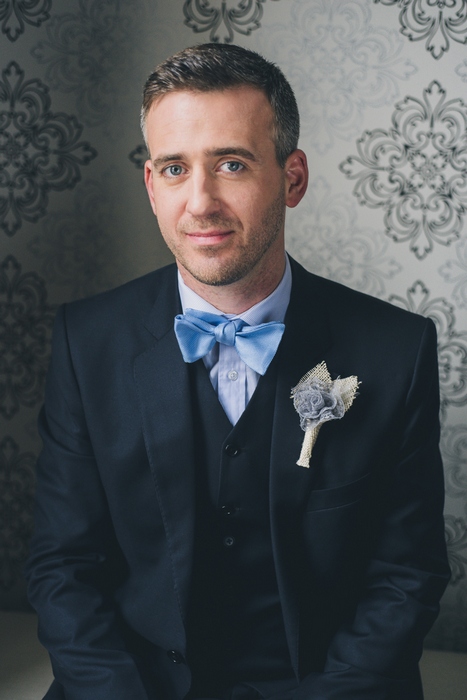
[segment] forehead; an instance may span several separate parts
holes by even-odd
[[[188,145],[205,141],[207,146],[220,146],[233,139],[232,146],[248,142],[249,146],[265,147],[266,142],[271,143],[273,139],[273,110],[263,90],[248,86],[242,86],[223,90],[203,92],[187,90],[173,91],[159,98],[151,107],[147,116],[147,136],[152,156],[154,147],[159,147],[168,142]]]

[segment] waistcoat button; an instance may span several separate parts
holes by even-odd
[[[234,537],[230,536],[226,536],[223,541],[224,546],[228,547],[232,547],[235,543],[235,541]]]
[[[221,508],[221,512],[223,516],[230,517],[234,516],[236,513],[237,509],[235,506],[229,505],[223,505]]]
[[[167,655],[172,662],[176,664],[180,664],[184,662],[184,658],[182,654],[179,652],[175,650],[169,650],[168,652],[167,650]]]

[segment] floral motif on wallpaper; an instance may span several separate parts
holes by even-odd
[[[445,91],[437,81],[433,81],[423,92],[423,99],[408,96],[396,105],[392,118],[392,128],[366,131],[357,142],[358,156],[350,156],[339,166],[343,173],[356,182],[353,192],[362,205],[383,209],[386,232],[395,242],[409,242],[411,251],[422,260],[432,251],[435,244],[448,245],[459,237],[467,207],[467,160],[465,156],[467,145],[467,106],[463,100],[458,98],[447,100]]]
[[[19,447],[11,436],[5,436],[0,443],[0,550],[2,554],[0,561],[0,586],[8,590],[21,576],[22,570],[28,549],[28,543],[33,529],[33,501],[35,480],[34,475],[35,455],[29,452],[20,453]]]
[[[291,5],[289,24],[285,26],[273,25],[258,34],[255,48],[266,55],[272,55],[277,63],[283,67],[298,97],[302,121],[302,136],[319,154],[326,154],[335,144],[336,140],[350,140],[360,134],[367,110],[393,104],[400,94],[400,84],[414,75],[418,68],[404,56],[405,42],[396,29],[372,24],[372,5],[366,0],[296,0]]]
[[[426,40],[425,46],[435,59],[441,58],[450,48],[450,40],[464,44],[467,43],[467,0],[374,0],[375,3],[400,7],[399,19],[401,26],[401,33],[406,36],[412,41]]]
[[[128,68],[138,43],[138,17],[145,7],[140,3],[127,4],[122,0],[78,0],[77,11],[53,16],[47,26],[47,40],[39,42],[32,50],[32,54],[39,63],[46,66],[46,79],[51,88],[76,95],[76,112],[86,126],[98,126],[119,112],[114,108],[121,96],[122,75]]]
[[[242,35],[249,36],[252,32],[260,27],[260,21],[263,15],[263,5],[268,0],[185,0],[183,10],[186,25],[196,33],[209,32],[209,41],[214,42],[222,42],[229,43],[233,41],[236,32]]]
[[[10,419],[19,412],[20,406],[32,408],[42,401],[46,373],[49,361],[51,334],[56,307],[48,304],[45,283],[35,272],[23,273],[22,268],[14,256],[8,255],[0,265],[0,367],[0,415],[5,419]]]
[[[114,232],[119,226],[112,218],[115,204],[106,193],[105,183],[89,180],[83,182],[75,192],[73,207],[53,213],[45,219],[41,233],[34,237],[28,247],[40,261],[40,271],[50,284],[56,284],[68,290],[68,294],[61,293],[61,299],[77,299],[102,291],[116,285],[121,265],[117,258],[115,247],[116,243]]]
[[[446,476],[446,494],[451,498],[460,498],[467,503],[467,425],[457,425],[455,426],[445,426],[441,435],[441,448]]]
[[[452,573],[448,596],[458,583],[467,579],[467,510],[466,502],[467,492],[467,428],[465,424],[459,425],[449,425],[444,427],[441,434],[441,451],[444,465],[445,475],[446,496],[450,501],[446,509],[447,513],[445,517],[446,527],[446,536]],[[459,505],[463,507],[464,513],[459,516]]]
[[[310,271],[342,283],[369,294],[380,297],[384,296],[386,291],[386,281],[398,274],[402,269],[398,262],[388,254],[389,243],[382,231],[377,231],[359,226],[356,204],[351,197],[340,194],[333,194],[329,183],[321,176],[310,182],[306,200],[299,208],[288,214],[289,218],[287,229],[287,247],[290,253],[298,258]]]
[[[80,166],[89,163],[98,153],[86,142],[79,141],[83,129],[74,116],[50,112],[51,102],[48,87],[38,79],[25,79],[25,73],[13,60],[2,72],[0,84],[0,180],[0,226],[11,237],[22,225],[23,221],[35,222],[47,212],[49,190],[59,191],[73,188],[81,178]]]
[[[455,250],[457,258],[446,261],[439,269],[440,274],[446,282],[454,284],[452,296],[457,305],[464,308],[467,308],[467,240],[463,239],[456,245]]]
[[[422,315],[431,318],[435,324],[438,337],[438,356],[442,415],[444,416],[448,407],[459,407],[467,405],[467,332],[457,332],[456,327],[456,318],[453,305],[443,298],[430,299],[430,292],[422,281],[418,280],[408,289],[406,298],[396,295],[390,295],[389,301],[408,310]]]
[[[467,60],[465,57],[464,59],[455,69],[455,73],[460,77],[463,82],[467,82]]]
[[[130,153],[128,157],[130,161],[134,164],[137,169],[144,170],[144,164],[148,158],[148,152],[145,144],[140,144],[134,148]]]
[[[450,566],[452,571],[450,585],[454,586],[467,577],[467,524],[465,518],[457,517],[449,514],[445,516],[446,530],[446,536]]]
[[[13,42],[17,40],[25,30],[25,23],[37,27],[49,18],[52,0],[0,0],[0,15],[1,31],[9,40]]]

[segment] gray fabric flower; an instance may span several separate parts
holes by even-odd
[[[309,385],[305,384],[298,388],[293,397],[294,406],[300,417],[300,425],[303,431],[314,428],[320,424],[330,420],[342,418],[345,412],[345,408],[342,398],[334,389],[332,383],[321,381],[323,380],[315,379]]]
[[[313,448],[320,428],[323,423],[335,419],[341,419],[353,403],[360,383],[355,375],[343,379],[339,378],[332,380],[325,362],[323,361],[307,373],[292,390],[291,395],[296,410],[300,418],[300,425],[305,434],[299,459],[297,465],[308,468]]]

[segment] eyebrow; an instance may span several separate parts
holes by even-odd
[[[253,162],[258,162],[258,158],[253,153],[246,149],[241,147],[226,147],[222,148],[218,148],[205,151],[205,155],[209,157],[237,156]],[[186,156],[182,153],[176,153],[172,154],[168,154],[157,158],[153,161],[153,165],[156,169],[169,162],[186,160]]]
[[[205,154],[219,157],[232,155],[242,157],[249,161],[256,162],[259,160],[253,153],[246,149],[241,147],[228,147],[226,148],[222,148],[210,150]]]

